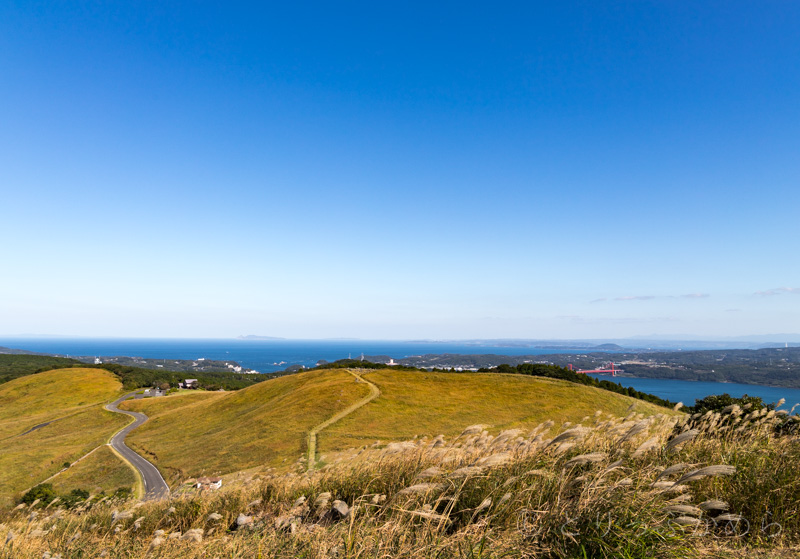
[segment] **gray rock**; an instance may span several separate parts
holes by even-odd
[[[203,529],[191,529],[186,531],[181,538],[182,540],[187,541],[198,543],[202,542],[203,536]]]
[[[240,514],[237,518],[235,522],[238,530],[246,526],[251,526],[253,523],[253,516],[248,516],[244,514]]]
[[[350,509],[348,505],[343,501],[339,500],[335,500],[332,505],[331,511],[336,514],[340,518],[344,518],[348,517],[350,513]]]

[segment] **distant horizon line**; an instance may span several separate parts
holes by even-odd
[[[40,334],[25,333],[21,334],[0,334],[0,339],[16,340],[33,339],[140,340],[226,340],[259,341],[350,341],[418,343],[495,342],[536,342],[540,343],[565,342],[588,342],[609,343],[615,341],[634,341],[639,343],[648,341],[669,342],[722,342],[737,341],[741,342],[778,343],[790,342],[787,338],[800,338],[799,333],[752,334],[732,336],[709,337],[687,334],[672,336],[657,334],[620,337],[594,338],[535,338],[517,337],[457,338],[374,338],[348,337],[287,337],[252,335],[224,336],[114,336],[59,334]]]

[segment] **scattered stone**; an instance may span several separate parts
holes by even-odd
[[[240,514],[237,518],[235,522],[237,530],[247,526],[251,526],[253,523],[253,516],[248,516],[244,514]]]
[[[207,522],[216,521],[220,520],[223,518],[221,514],[214,512],[213,512],[207,516]]]
[[[350,513],[350,509],[346,502],[339,500],[335,500],[332,505],[332,512],[336,513],[341,520],[348,517]]]
[[[178,539],[182,536],[181,532],[177,531],[169,534],[168,539]]]
[[[161,537],[155,537],[150,544],[147,551],[151,551],[163,544],[165,540]]]
[[[372,497],[372,498],[370,502],[375,505],[381,504],[386,501],[386,495],[382,494],[377,494]]]
[[[181,539],[185,541],[188,541],[196,543],[201,543],[203,538],[203,530],[198,528],[199,529],[191,529],[185,532]]]
[[[154,532],[154,536],[157,537],[161,537],[165,535],[167,533],[163,530],[159,529]]]

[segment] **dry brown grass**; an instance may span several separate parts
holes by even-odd
[[[28,376],[0,385],[0,431],[4,436],[0,443],[0,506],[8,504],[14,495],[29,488],[61,470],[65,463],[74,461],[98,446],[104,444],[115,431],[127,424],[127,418],[104,410],[102,406],[120,393],[121,384],[110,372],[95,369],[62,369]],[[32,426],[50,421],[49,425],[23,435]]]
[[[114,557],[145,558],[278,557],[282,558],[381,557],[481,558],[496,557],[788,557],[800,538],[796,507],[800,481],[796,467],[777,480],[773,468],[800,459],[797,434],[777,436],[763,424],[725,439],[695,423],[699,435],[667,451],[668,444],[685,426],[674,416],[612,418],[602,413],[581,425],[550,434],[548,424],[522,432],[511,430],[493,436],[478,426],[451,437],[418,439],[363,451],[358,462],[343,463],[312,474],[256,474],[222,492],[186,495],[159,503],[105,502],[74,511],[20,509],[0,516],[2,535],[14,534],[0,553],[0,559],[42,557],[45,552],[70,557]],[[763,530],[756,518],[781,501],[787,504],[770,517],[783,528],[778,535]],[[656,440],[655,448],[634,458],[634,454],[644,440]],[[743,518],[750,518],[753,531],[742,534]],[[730,511],[722,511],[711,499],[726,502]]]

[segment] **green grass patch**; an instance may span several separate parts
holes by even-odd
[[[82,364],[75,359],[23,354],[0,354],[0,384],[25,376],[60,367],[70,367]]]

